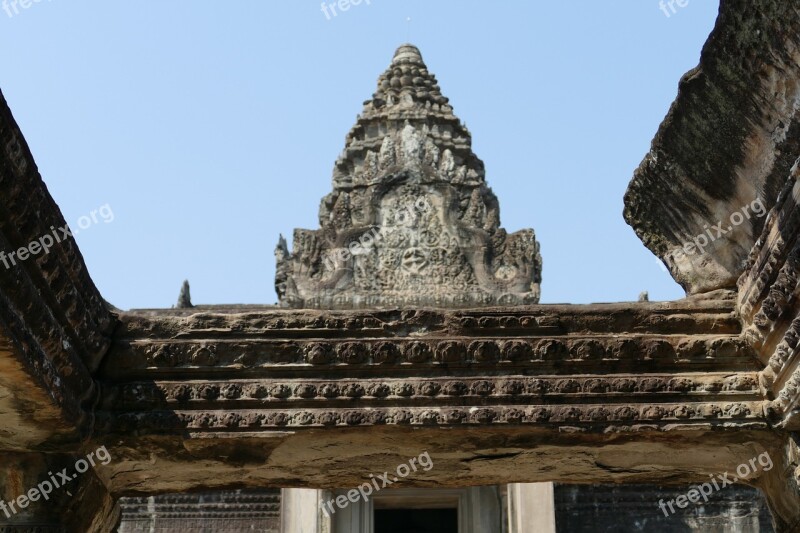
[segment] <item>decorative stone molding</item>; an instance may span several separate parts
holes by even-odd
[[[759,359],[766,366],[759,374],[760,386],[766,398],[765,413],[770,424],[782,431],[794,432],[800,429],[800,353],[797,346],[800,338],[800,204],[800,160],[798,160],[768,217],[764,229],[750,254],[745,271],[738,281],[739,290],[738,303],[744,329],[743,336],[753,347]],[[777,531],[797,531],[800,526],[800,505],[800,484],[797,473],[800,469],[795,434],[785,434],[784,451],[776,460],[779,464],[758,483],[768,497]]]
[[[271,367],[312,366],[373,368],[377,366],[405,367],[409,365],[432,367],[479,366],[509,368],[516,366],[536,368],[551,368],[555,365],[578,368],[593,363],[634,363],[661,362],[669,368],[710,365],[717,360],[754,369],[751,349],[747,343],[737,337],[693,338],[675,338],[664,336],[660,338],[581,338],[499,339],[488,338],[466,341],[371,340],[341,343],[310,341],[263,341],[241,340],[237,342],[214,341],[205,343],[137,341],[120,347],[119,351],[130,371],[156,369],[166,374],[174,370],[199,372],[205,369],[223,371]]]
[[[314,366],[330,377],[342,378],[355,368],[374,376],[393,370],[417,368],[424,372],[461,370],[488,373],[534,372],[541,375],[579,373],[593,369],[617,372],[688,372],[718,369],[751,371],[759,369],[749,344],[739,337],[740,324],[734,313],[732,299],[691,301],[666,304],[526,307],[515,313],[435,310],[348,312],[280,311],[269,309],[245,314],[205,313],[188,317],[131,313],[123,314],[114,346],[100,376],[112,379],[147,379],[190,374],[198,378],[205,375],[237,377],[243,370],[255,375],[266,372],[291,372]]]
[[[800,430],[800,355],[797,350],[800,339],[800,286],[797,282],[800,278],[800,184],[800,159],[770,213],[762,233],[748,260],[748,268],[739,280],[739,305],[745,326],[744,336],[754,347],[760,359],[766,366],[761,373],[760,380],[771,402],[766,407],[769,418],[782,428]]]
[[[368,380],[268,381],[260,380],[212,382],[140,382],[111,387],[106,392],[116,408],[152,407],[173,408],[196,405],[241,407],[271,403],[312,405],[318,401],[361,399],[376,404],[388,404],[404,398],[411,400],[431,399],[460,401],[465,398],[502,402],[514,398],[527,402],[544,398],[566,401],[577,396],[596,396],[596,402],[653,395],[678,398],[704,397],[711,393],[716,397],[759,397],[756,373],[731,375],[727,373],[713,374],[704,373],[699,375],[689,374],[678,377],[666,377],[662,375],[617,377],[600,376],[588,378],[583,376],[569,377],[550,376],[533,378],[523,376],[464,378]]]
[[[406,425],[447,426],[468,425],[517,424],[557,425],[578,428],[584,431],[604,431],[613,425],[624,426],[633,431],[657,429],[661,425],[679,423],[685,426],[700,424],[705,426],[735,422],[741,427],[766,429],[761,402],[738,402],[734,403],[682,403],[651,405],[612,405],[596,406],[570,405],[523,407],[476,406],[459,408],[421,407],[357,409],[353,408],[296,410],[292,409],[264,410],[185,411],[181,410],[119,413],[112,417],[104,416],[99,422],[101,430],[111,432],[147,431],[170,432],[192,429],[233,431],[292,427],[301,428],[343,426]]]
[[[739,334],[733,299],[701,299],[665,304],[527,307],[514,311],[462,311],[454,310],[339,312],[266,310],[244,314],[200,314],[187,317],[133,313],[122,314],[117,339],[101,372],[102,396],[97,412],[99,433],[173,433],[188,430],[213,433],[254,432],[308,428],[395,425],[417,426],[528,425],[577,428],[581,431],[602,431],[617,426],[637,431],[690,425],[765,428],[754,353]]]

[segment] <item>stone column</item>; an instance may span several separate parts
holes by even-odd
[[[556,533],[553,483],[517,483],[508,485],[508,513],[509,533]]]
[[[497,486],[470,487],[467,492],[468,511],[470,523],[470,528],[465,530],[478,533],[497,531],[501,527],[503,510],[501,504],[501,497]]]
[[[331,519],[322,512],[320,504],[329,498],[330,491],[311,489],[304,489],[290,488],[282,490],[281,503],[281,533],[332,533]]]

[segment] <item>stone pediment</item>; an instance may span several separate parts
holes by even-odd
[[[486,183],[483,162],[472,152],[470,132],[459,121],[416,48],[406,44],[398,49],[390,67],[378,80],[378,91],[366,102],[357,123],[347,137],[345,150],[334,167],[333,191],[321,201],[319,230],[295,230],[292,253],[282,238],[276,250],[277,267],[276,288],[282,305],[290,307],[335,309],[340,308],[391,307],[407,305],[446,307],[533,304],[539,300],[542,261],[533,230],[528,229],[509,235],[500,225],[498,200]]]

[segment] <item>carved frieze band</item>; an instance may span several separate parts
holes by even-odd
[[[753,368],[753,353],[748,344],[738,337],[615,337],[601,338],[467,339],[445,340],[380,339],[365,341],[344,341],[186,342],[137,342],[117,347],[113,360],[115,364],[106,368],[108,377],[129,377],[133,370],[165,370],[181,368],[181,372],[190,371],[202,372],[204,368],[229,369],[253,368],[268,365],[308,365],[315,366],[348,365],[369,367],[376,365],[489,365],[512,363],[520,365],[545,363],[570,365],[591,362],[601,363],[611,361],[640,362],[653,361],[668,364],[728,363],[728,368]]]
[[[636,429],[654,429],[668,425],[717,424],[757,427],[765,427],[761,402],[721,402],[717,403],[641,405],[637,404],[611,405],[507,406],[456,406],[440,408],[419,407],[326,409],[254,410],[216,411],[160,411],[114,414],[98,413],[98,430],[108,432],[151,431],[156,432],[174,432],[189,429],[212,431],[255,431],[262,429],[329,427],[334,426],[423,425],[443,426],[466,425],[508,425],[523,424],[576,426],[590,429],[593,425],[607,431],[609,425],[621,425]]]
[[[730,373],[674,376],[653,375],[649,376],[544,377],[536,378],[517,376],[497,378],[458,379],[454,378],[428,379],[345,380],[327,381],[296,380],[286,381],[243,380],[219,382],[140,382],[108,387],[105,392],[106,408],[139,410],[158,407],[187,408],[209,406],[226,410],[234,406],[247,407],[249,403],[262,407],[265,403],[312,404],[323,402],[362,400],[372,404],[409,402],[431,404],[462,403],[467,400],[483,403],[514,402],[529,403],[534,401],[575,402],[577,397],[585,397],[586,401],[613,403],[620,400],[656,401],[678,397],[685,401],[732,400],[757,400],[758,386],[756,373],[730,375]]]
[[[150,338],[244,338],[249,337],[286,339],[359,337],[363,338],[429,334],[438,331],[450,337],[523,336],[528,337],[565,335],[583,333],[587,335],[646,333],[650,335],[739,334],[741,326],[735,313],[735,300],[722,299],[689,303],[641,304],[634,306],[619,304],[591,306],[569,305],[554,305],[472,311],[421,309],[374,311],[293,311],[268,309],[240,314],[200,313],[188,316],[155,315],[128,313],[121,315],[122,326],[115,336],[131,340]]]

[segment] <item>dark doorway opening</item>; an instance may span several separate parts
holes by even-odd
[[[457,509],[385,509],[375,511],[374,521],[375,533],[458,533],[458,516]]]

